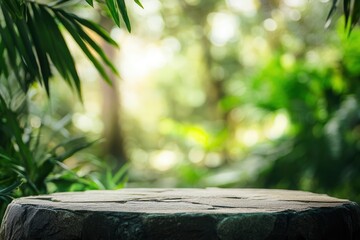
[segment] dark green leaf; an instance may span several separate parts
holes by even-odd
[[[106,0],[106,3],[112,17],[117,26],[120,26],[120,20],[119,16],[118,7],[116,1],[117,0]]]
[[[100,63],[94,56],[91,52],[86,44],[79,34],[78,30],[74,24],[70,21],[60,14],[57,14],[57,16],[60,21],[66,29],[71,35],[81,49],[96,68],[104,79],[109,83],[111,84],[111,81],[109,77]]]
[[[93,0],[86,0],[86,1],[89,5],[93,6]]]
[[[333,0],[333,3],[331,8],[328,14],[326,21],[325,27],[328,27],[330,25],[331,21],[331,19],[333,15],[334,14],[337,7],[338,1],[339,0]]]
[[[351,8],[351,0],[344,0],[343,5],[344,9],[345,23],[345,28],[347,28],[349,20]]]
[[[17,181],[13,183],[9,186],[6,187],[2,189],[0,189],[0,195],[8,195],[15,189],[19,187],[22,183],[22,181],[21,180],[17,180]]]
[[[97,142],[97,140],[89,142],[83,137],[77,137],[79,138],[74,138],[64,142],[58,145],[49,152],[53,153],[51,158],[56,161],[61,162],[66,159],[70,157],[74,154],[82,150],[91,146]],[[56,151],[61,147],[65,148],[65,152],[59,155],[55,154],[56,152]]]
[[[17,58],[17,54],[11,39],[11,36],[9,32],[1,27],[0,28],[0,34],[2,41],[2,45],[3,43],[6,50],[7,56],[7,58],[12,69],[18,69]],[[18,71],[14,71],[15,76],[19,79],[21,79],[21,78]]]
[[[48,42],[43,41],[43,45],[47,46],[47,52],[53,63],[65,80],[68,80],[71,86],[74,85],[77,92],[81,99],[80,80],[75,67],[75,63],[73,58],[63,37],[58,25],[55,21],[54,17],[47,8],[43,7],[38,8],[34,7],[34,16],[37,17],[37,21],[42,30],[45,37]]]
[[[49,81],[49,80],[52,75],[52,74],[48,57],[46,53],[46,49],[42,46],[42,41],[39,37],[42,35],[39,35],[34,22],[31,20],[28,21],[29,33],[33,42],[33,46],[35,50],[37,55],[37,59],[39,63],[39,66],[41,74],[40,81],[45,84],[44,85],[48,96],[50,96]]]
[[[140,6],[142,8],[144,8],[140,1],[138,0],[134,0],[136,4]]]
[[[41,78],[38,65],[36,59],[35,54],[33,51],[33,43],[29,37],[28,30],[28,28],[25,23],[24,20],[19,20],[14,24],[16,24],[21,42],[22,42],[25,49],[25,53],[26,59],[22,60],[27,67],[26,69],[30,72],[33,72],[34,78],[36,77],[40,79],[42,79]]]
[[[114,183],[117,183],[125,177],[128,171],[129,167],[130,166],[126,164],[126,165],[123,166],[117,171],[112,179]]]
[[[116,74],[118,74],[116,69],[114,66],[105,54],[101,47],[95,43],[92,39],[82,28],[76,21],[72,21],[72,19],[69,19],[73,24],[76,28],[78,32],[80,37],[86,41],[93,49],[96,53],[100,54],[99,55],[106,64],[106,65],[110,67],[112,71]]]
[[[70,14],[64,11],[59,11],[60,13],[68,19],[73,19],[77,21],[82,25],[90,29],[101,37],[107,42],[115,46],[119,46],[117,44],[102,27],[88,20],[84,19],[72,14]]]
[[[130,21],[128,16],[127,11],[126,5],[124,0],[117,0],[117,3],[121,13],[123,19],[129,32],[131,32],[131,26]]]
[[[118,74],[117,70],[108,58],[100,46],[85,32],[80,24],[80,23],[87,22],[88,27],[89,26],[89,22],[83,19],[80,19],[83,21],[79,21],[79,18],[75,19],[74,20],[73,15],[68,14],[64,11],[60,11],[59,13],[70,22],[73,23],[68,27],[72,26],[71,31],[75,29],[72,28],[75,28],[80,37],[88,43],[93,49],[97,53],[98,53],[101,58],[105,63],[106,65],[110,67],[112,71],[116,74]],[[104,36],[108,39],[104,39],[108,42],[110,41],[116,44],[107,34]],[[94,25],[90,21],[90,26]],[[62,16],[57,16],[60,18]],[[59,15],[61,15],[60,14],[56,14]]]
[[[354,6],[352,11],[351,20],[351,31],[359,21],[360,17],[360,2],[359,0],[355,0],[357,1],[354,1]],[[350,0],[346,0],[348,1],[350,1]],[[345,0],[343,0],[345,1],[347,1]]]

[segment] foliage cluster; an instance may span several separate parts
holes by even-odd
[[[4,212],[7,203],[14,197],[42,194],[57,191],[115,188],[122,187],[126,179],[126,167],[115,171],[94,157],[88,157],[88,161],[94,165],[93,171],[83,178],[79,177],[76,173],[70,170],[62,162],[79,151],[93,145],[94,141],[89,141],[84,138],[69,135],[66,129],[67,120],[54,121],[50,114],[34,112],[37,107],[33,102],[39,88],[34,86],[39,85],[45,88],[47,95],[50,96],[50,79],[57,74],[81,97],[81,85],[74,58],[65,39],[65,34],[71,36],[83,53],[92,63],[104,80],[111,83],[105,70],[105,66],[117,73],[115,68],[94,38],[99,38],[114,46],[118,45],[101,26],[70,11],[80,3],[70,0],[48,1],[31,1],[23,0],[13,1],[1,0],[0,5],[0,151],[0,218]],[[119,26],[121,16],[129,32],[131,28],[124,0],[107,0],[104,7],[110,14],[115,23]],[[95,3],[91,0],[85,1],[94,7]],[[136,0],[137,4],[141,6],[140,2]]]
[[[359,42],[357,29],[352,29],[352,34],[344,33],[344,19],[333,25],[336,29],[324,30],[324,23],[328,13],[318,1],[299,6],[287,5],[290,1],[268,1],[254,6],[245,6],[249,9],[254,8],[256,13],[242,12],[244,6],[236,1],[182,1],[176,4],[165,0],[158,14],[165,23],[162,32],[155,38],[145,31],[144,36],[167,51],[170,45],[175,53],[153,74],[154,88],[161,104],[154,105],[152,114],[158,114],[158,121],[153,120],[158,131],[141,117],[136,121],[132,120],[132,137],[136,144],[132,151],[134,168],[130,180],[137,181],[138,186],[217,187],[264,187],[298,189],[320,192],[359,201],[359,132],[359,91],[357,79],[359,53],[355,48]],[[147,139],[140,129],[145,126],[144,132],[152,131],[155,137]],[[161,106],[164,111],[158,113]],[[154,169],[149,175],[149,169]]]
[[[321,51],[314,42],[307,41],[308,46],[299,50],[290,49],[278,39],[263,32],[256,32],[261,37],[271,37],[274,45],[282,45],[260,66],[248,66],[245,59],[238,60],[237,45],[231,42],[229,51],[213,44],[208,37],[208,18],[222,3],[210,1],[180,1],[180,7],[169,10],[188,17],[186,24],[174,26],[165,34],[172,35],[175,31],[181,43],[187,50],[185,59],[193,57],[192,53],[200,53],[201,64],[188,67],[201,73],[200,81],[209,95],[206,100],[210,103],[206,108],[194,107],[210,120],[206,123],[187,118],[175,109],[186,109],[181,105],[186,105],[178,99],[174,101],[173,116],[161,123],[161,137],[168,142],[177,141],[179,149],[192,153],[192,158],[201,155],[197,164],[187,163],[178,167],[176,175],[180,180],[176,186],[242,186],[281,187],[325,191],[331,191],[340,196],[349,196],[354,199],[359,199],[360,180],[358,172],[359,142],[359,90],[355,82],[359,76],[358,53],[355,43],[347,46],[336,60],[322,68],[314,68],[300,51],[307,51],[312,47],[317,51]],[[107,72],[108,68],[117,74],[116,69],[99,44],[93,39],[98,38],[114,46],[118,45],[101,26],[70,11],[77,7],[86,7],[78,2],[67,0],[52,1],[0,0],[0,206],[0,215],[12,197],[46,193],[54,191],[119,188],[124,186],[126,167],[115,172],[94,156],[85,156],[95,167],[82,178],[62,163],[77,152],[94,144],[81,137],[73,137],[64,133],[66,121],[54,122],[34,111],[32,89],[37,85],[43,86],[47,94],[51,96],[50,79],[57,74],[81,97],[81,84],[73,55],[68,46],[65,35],[70,36],[82,52],[96,68],[104,80],[110,82]],[[241,156],[243,165],[247,158],[256,163],[253,158],[260,159],[261,165],[260,173],[252,178],[242,176],[247,173],[234,166],[239,158],[237,150],[246,147],[236,144],[234,132],[237,124],[243,124],[242,119],[234,118],[239,109],[243,111],[246,104],[254,112],[261,112],[260,117],[279,111],[285,112],[291,122],[291,128],[287,135],[270,143],[256,145],[247,152],[247,156]],[[105,10],[119,27],[121,17],[130,32],[131,26],[124,0],[111,0],[101,1],[85,0],[88,5]],[[351,32],[359,19],[359,1],[344,0],[345,27]],[[224,181],[223,168],[219,167],[219,161],[225,161],[224,166],[238,171],[237,176],[231,175],[231,182]],[[222,183],[211,184],[214,175],[209,174],[209,164],[212,169],[219,170]],[[296,56],[296,64],[292,66],[284,64],[284,56]],[[203,30],[189,36],[188,24],[198,26]],[[243,87],[254,90],[245,94],[234,91],[233,86],[237,89]],[[332,18],[339,0],[333,0],[333,6],[327,19]],[[244,74],[238,73],[239,64],[243,71],[247,66],[252,70]],[[162,13],[166,23],[170,21],[165,7]],[[254,25],[259,20],[248,18],[243,21]],[[178,76],[166,77],[174,82],[182,78]],[[177,95],[165,88],[163,95]],[[297,33],[289,32],[292,38],[300,37]],[[202,159],[207,159],[208,167],[201,164]],[[351,38],[360,38],[355,30]],[[133,0],[138,6],[143,7],[138,0]]]

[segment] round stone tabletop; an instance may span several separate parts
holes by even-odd
[[[226,189],[210,188],[208,189],[126,189],[114,191],[95,191],[64,193],[60,193],[16,199],[9,205],[2,223],[0,233],[0,240],[25,239],[155,239],[267,239],[310,239],[344,239],[355,240],[360,239],[360,208],[356,203],[323,195],[307,192],[283,190],[253,189]]]

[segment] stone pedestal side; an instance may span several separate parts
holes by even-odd
[[[110,240],[167,239],[172,240],[181,239],[190,240],[194,239],[255,240],[360,240],[360,208],[356,203],[313,193],[297,191],[254,189],[125,189],[116,191],[92,191],[72,193],[58,193],[50,195],[20,198],[13,201],[8,207],[0,229],[0,240],[32,240],[36,239],[67,240],[94,239]]]

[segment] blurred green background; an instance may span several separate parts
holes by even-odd
[[[74,46],[73,50],[82,82],[84,103],[80,102],[64,81],[54,79],[50,100],[36,85],[32,89],[29,123],[35,132],[43,125],[53,131],[41,131],[47,145],[52,145],[54,128],[61,138],[86,135],[91,139],[104,139],[63,161],[45,181],[47,192],[95,189],[115,189],[123,187],[250,187],[296,189],[316,192],[360,202],[360,85],[360,32],[356,27],[349,36],[344,29],[344,20],[336,14],[328,29],[323,28],[332,2],[324,0],[178,0],[143,0],[144,10],[129,2],[128,8],[132,24],[132,33],[117,27],[112,28],[111,23],[85,8],[78,13],[90,17],[111,29],[111,35],[121,49],[105,49],[122,76],[115,78],[112,88],[102,81],[96,71]]]
[[[289,0],[279,1],[235,0],[219,1],[184,0],[180,1],[162,0],[148,0],[143,2],[144,9],[135,8],[131,9],[134,32],[130,34],[118,28],[112,30],[112,36],[121,44],[121,49],[114,58],[122,77],[117,88],[120,96],[120,104],[112,107],[112,111],[120,111],[119,123],[129,165],[129,187],[254,187],[299,189],[325,193],[339,197],[360,201],[360,114],[359,103],[360,49],[360,33],[356,28],[348,38],[341,19],[333,22],[329,29],[323,28],[331,3],[323,1]],[[100,99],[107,93],[98,89],[99,83],[89,75],[85,92],[85,108],[80,112],[74,108],[73,122],[76,128],[84,131],[101,132],[106,128],[102,122]]]

